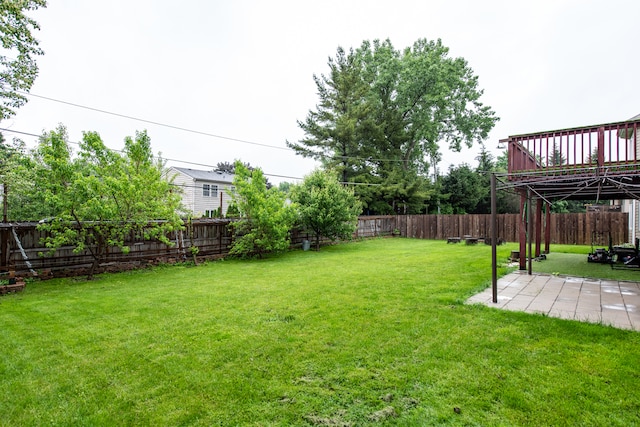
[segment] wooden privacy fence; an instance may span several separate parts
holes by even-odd
[[[490,237],[491,233],[490,214],[466,214],[464,215],[416,215],[360,217],[356,237],[367,237],[397,233],[401,236],[424,239],[444,240],[451,237],[461,237],[467,235],[475,237]],[[619,212],[590,212],[588,213],[575,213],[551,214],[549,227],[552,244],[590,245],[593,241],[599,245],[608,245],[609,233],[614,244],[627,243],[628,233],[628,214]],[[521,219],[520,214],[499,214],[497,218],[497,237],[508,242],[518,242]],[[544,223],[542,232],[544,236]]]
[[[151,262],[170,262],[190,258],[189,246],[198,246],[200,255],[212,258],[227,255],[232,242],[232,234],[228,226],[231,220],[223,219],[202,219],[195,221],[183,231],[172,233],[169,237],[174,246],[169,246],[157,240],[148,240],[132,233],[125,243],[131,251],[125,255],[118,247],[110,247],[104,259],[101,270],[107,270],[115,264],[121,264],[112,268],[116,270],[126,268],[126,264],[133,266]],[[90,266],[94,260],[88,250],[76,254],[71,246],[61,247],[51,255],[44,255],[49,250],[40,243],[44,233],[37,229],[38,223],[22,223],[4,224],[0,223],[0,270],[14,269],[18,271],[55,271],[59,274],[68,269],[75,270]]]
[[[169,246],[154,240],[145,240],[133,234],[127,243],[131,251],[125,255],[117,248],[110,248],[103,263],[103,270],[113,265],[115,269],[122,269],[126,264],[135,265],[151,262],[168,262],[190,258],[189,246],[196,246],[199,250],[198,257],[215,258],[227,255],[231,246],[233,237],[228,227],[232,220],[224,219],[195,219],[191,226],[181,232],[174,233],[169,237],[175,245]],[[396,235],[413,238],[443,240],[452,237],[490,237],[490,215],[410,215],[406,216],[360,216],[354,238],[364,238]],[[46,250],[41,244],[42,232],[37,229],[37,223],[0,224],[0,270],[27,271],[31,269],[36,271],[51,270],[61,274],[66,270],[82,268],[90,265],[93,260],[88,252],[74,253],[72,247],[62,247],[50,256],[41,256]],[[586,245],[594,243],[600,246],[608,245],[610,234],[613,245],[627,242],[628,226],[628,214],[618,212],[592,212],[594,213],[552,214],[549,225],[552,244],[569,244]],[[498,216],[497,236],[504,241],[515,242],[519,241],[520,214],[504,214]],[[291,235],[292,246],[300,246],[304,240],[311,240],[312,236],[304,231],[294,230]]]

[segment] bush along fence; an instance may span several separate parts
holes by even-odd
[[[193,252],[189,249],[196,246],[198,260],[220,258],[227,255],[233,241],[233,236],[229,228],[230,219],[198,219],[192,221],[189,227],[170,236],[173,245],[169,246],[155,240],[146,240],[139,236],[131,235],[127,244],[131,250],[125,255],[117,247],[110,248],[99,271],[118,271],[156,263],[171,263],[191,259]],[[42,277],[84,274],[93,261],[89,252],[74,253],[73,247],[62,247],[51,255],[43,255],[48,250],[40,244],[43,233],[37,228],[38,223],[0,223],[0,273],[11,271],[36,274]],[[454,237],[470,236],[479,238],[490,237],[490,215],[411,215],[407,216],[361,216],[353,238],[365,238],[395,236],[424,239],[445,240]],[[572,214],[552,214],[549,224],[552,244],[608,245],[610,234],[613,244],[626,243],[628,231],[628,214],[618,212],[597,212]],[[515,214],[498,215],[498,238],[508,242],[517,242],[519,237],[520,215]],[[301,230],[293,230],[291,234],[291,247],[300,247],[305,240],[311,240],[313,236]]]

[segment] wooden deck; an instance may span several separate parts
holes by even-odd
[[[628,121],[511,136],[501,142],[508,144],[508,172],[505,177],[508,182],[504,187],[514,187],[518,189],[530,188],[540,197],[547,199],[621,199],[640,198],[640,119]]]

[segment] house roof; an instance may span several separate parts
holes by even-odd
[[[231,183],[233,182],[233,175],[218,171],[190,169],[190,168],[173,167],[171,168],[190,177],[195,180],[202,181],[209,181]]]

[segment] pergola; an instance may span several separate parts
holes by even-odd
[[[511,136],[500,141],[508,147],[508,172],[503,174],[494,173],[491,177],[492,268],[493,302],[497,302],[497,263],[496,248],[497,240],[496,191],[509,190],[517,192],[520,196],[520,207],[521,217],[519,238],[520,252],[520,270],[527,269],[526,263],[529,259],[528,271],[531,275],[533,234],[535,228],[535,256],[541,256],[542,207],[546,204],[546,221],[549,221],[549,206],[552,202],[562,200],[597,200],[640,199],[640,115],[627,121],[598,125]],[[550,237],[545,232],[545,252],[549,251]],[[532,210],[535,203],[535,216]]]

